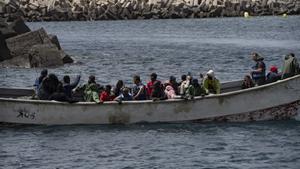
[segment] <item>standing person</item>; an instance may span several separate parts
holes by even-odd
[[[255,61],[256,64],[252,67],[253,71],[252,69],[251,74],[253,80],[255,84],[259,86],[264,84],[265,82],[266,77],[265,73],[266,75],[266,66],[264,62],[263,63],[264,58],[257,53],[252,53],[251,56],[252,56],[252,60]]]
[[[64,93],[70,98],[72,98],[72,91],[75,87],[76,89],[76,87],[80,81],[81,76],[79,75],[77,75],[75,81],[72,83],[70,83],[70,77],[67,75],[63,77],[63,83]]]
[[[134,91],[132,91],[133,99],[136,100],[147,100],[147,94],[146,87],[141,81],[140,76],[137,76],[137,75],[133,77],[133,82],[135,85],[132,90]]]
[[[40,74],[40,76],[36,79],[34,84],[35,88],[35,92],[37,96],[38,94],[38,92],[42,82],[44,78],[46,78],[48,74],[48,70],[47,69],[43,69]]]
[[[282,76],[281,78],[283,79],[291,77],[300,73],[299,63],[298,62],[294,54],[295,53],[291,53],[286,56],[285,55],[284,62],[282,70]]]
[[[203,86],[206,92],[206,93],[211,94],[220,94],[221,86],[219,80],[216,78],[213,70],[209,70],[207,73],[203,83]]]
[[[150,76],[150,80],[147,84],[147,92],[148,96],[151,96],[153,88],[154,83],[157,81],[157,74],[156,73],[152,73]]]

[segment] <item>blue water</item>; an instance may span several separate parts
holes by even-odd
[[[0,126],[0,168],[57,168],[61,169],[68,168],[205,168],[224,168],[262,169],[287,168],[296,169],[300,168],[300,121],[285,121],[242,123],[175,124],[153,124],[101,126],[97,125],[87,126]],[[86,22],[51,22],[27,23],[33,30],[43,26],[49,33],[57,34],[64,50],[75,58],[76,63],[56,68],[51,68],[49,72],[54,72],[61,76],[65,74],[81,74],[83,77],[82,84],[90,74],[96,75],[98,82],[102,84],[114,84],[119,79],[125,80],[127,85],[131,85],[132,75],[139,74],[144,82],[148,81],[150,72],[157,72],[161,81],[166,80],[170,75],[174,75],[179,79],[180,75],[190,72],[195,76],[210,69],[214,69],[218,78],[224,81],[240,79],[246,74],[253,63],[249,57],[251,51],[256,51],[265,57],[267,66],[274,65],[281,66],[283,56],[288,53],[293,52],[300,58],[300,16],[292,16],[284,19],[280,17],[234,18],[200,19],[116,21]],[[30,87],[41,69],[0,69],[0,87]]]
[[[278,121],[280,122],[209,124],[166,124],[115,126],[37,126],[0,127],[0,168],[59,168],[61,169],[68,168],[181,168],[236,169],[255,169],[259,168],[264,169],[284,168],[297,169],[300,167],[300,123],[295,121]]]
[[[180,79],[181,75],[190,72],[196,77],[201,73],[205,72],[210,69],[214,69],[218,78],[224,81],[240,79],[248,72],[253,63],[249,57],[250,53],[255,51],[264,56],[268,67],[274,65],[281,66],[283,56],[291,52],[300,55],[300,16],[292,16],[286,19],[279,17],[263,17],[247,19],[241,18],[201,19],[159,20],[114,21],[84,22],[48,22],[28,23],[33,30],[43,27],[51,34],[56,34],[59,38],[61,45],[66,52],[74,56],[76,63],[57,68],[51,69],[50,72],[54,72],[60,75],[69,74],[73,75],[78,74],[83,74],[83,82],[85,82],[90,74],[96,75],[98,82],[102,84],[115,84],[118,79],[126,81],[127,85],[131,84],[133,74],[141,75],[143,82],[149,81],[149,74],[156,71],[160,80],[167,80],[169,76],[173,75]],[[0,69],[0,85],[18,87],[31,86],[36,76],[39,75],[40,69]]]

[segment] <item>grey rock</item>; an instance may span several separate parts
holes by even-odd
[[[53,44],[60,50],[62,50],[62,49],[57,36],[55,35],[50,34],[48,35],[50,40],[52,43]]]
[[[11,53],[10,53],[12,57],[23,55],[28,53],[32,46],[39,44],[43,44],[47,43],[54,46],[49,38],[47,34],[43,28],[41,28],[41,29],[23,34],[7,39],[6,38],[6,42],[7,46]]]
[[[67,55],[62,51],[57,49],[55,46],[49,47],[49,44],[40,44],[36,45],[33,45],[30,50],[29,53],[29,59],[30,67],[48,67],[59,66],[63,65],[63,58]]]
[[[9,28],[13,30],[18,34],[23,34],[31,31],[30,29],[25,23],[23,19],[18,19],[16,20],[8,26]]]
[[[7,60],[5,59],[9,59],[11,58],[9,49],[8,49],[6,44],[5,39],[1,32],[0,33],[0,61]]]

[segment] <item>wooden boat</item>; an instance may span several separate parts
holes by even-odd
[[[192,100],[186,100],[146,101],[132,101],[119,104],[115,102],[108,102],[101,104],[82,102],[72,104],[53,101],[46,101],[25,99],[20,97],[33,95],[33,89],[0,89],[0,122],[9,123],[34,124],[59,125],[80,124],[116,124],[123,123],[127,124],[132,123],[150,123],[161,122],[165,123],[182,122],[224,121],[250,121],[282,119],[288,119],[296,117],[299,112],[300,102],[300,75],[298,75],[287,79],[278,81],[274,83],[242,90],[240,89],[241,81],[230,82],[222,84],[222,94],[202,97],[197,97]]]

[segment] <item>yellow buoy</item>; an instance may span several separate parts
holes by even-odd
[[[249,18],[249,13],[248,12],[244,12],[244,18]]]
[[[285,12],[282,16],[285,18],[289,17],[288,16]]]

